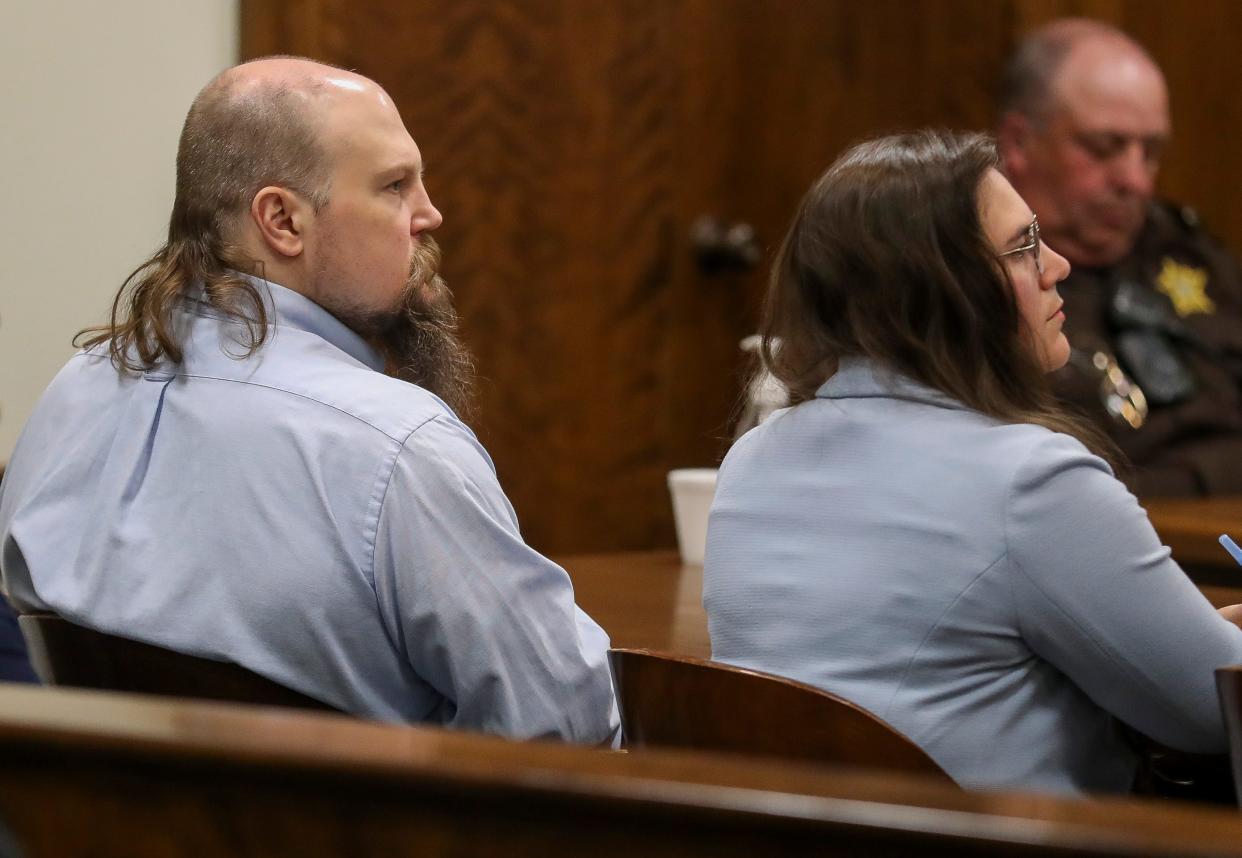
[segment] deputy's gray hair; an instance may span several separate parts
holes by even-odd
[[[1037,122],[1044,120],[1050,113],[1054,101],[1053,82],[1062,64],[1072,49],[1082,41],[1091,38],[1108,39],[1131,48],[1155,64],[1145,49],[1128,35],[1111,26],[1095,20],[1079,18],[1060,19],[1033,31],[1022,39],[1003,69],[997,105],[999,117],[1011,112],[1018,112]]]

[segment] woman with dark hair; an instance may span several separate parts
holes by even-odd
[[[722,465],[708,533],[704,593],[715,659],[807,681],[856,702],[908,735],[966,787],[1016,787],[1068,792],[1128,790],[1138,763],[1112,716],[1166,745],[1192,752],[1222,752],[1226,741],[1214,687],[1213,668],[1242,661],[1242,630],[1213,609],[1175,564],[1134,498],[1112,474],[1108,442],[1057,407],[1044,377],[1069,358],[1056,284],[1070,272],[1066,260],[1042,244],[1034,214],[998,171],[993,143],[982,135],[925,132],[870,141],[850,150],[813,186],[801,204],[773,271],[762,330],[764,361],[795,403],[740,439]]]

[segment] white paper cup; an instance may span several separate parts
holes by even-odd
[[[682,562],[688,564],[702,565],[704,558],[708,517],[715,491],[717,470],[704,468],[671,470],[668,475],[678,541]]]

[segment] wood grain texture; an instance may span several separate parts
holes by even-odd
[[[1242,537],[1242,497],[1224,496],[1211,498],[1189,499],[1153,499],[1143,502],[1149,517],[1162,542],[1170,547],[1174,560],[1183,566],[1216,567],[1234,574],[1237,584],[1242,584],[1242,571],[1218,541],[1220,534],[1228,534],[1237,539]]]
[[[1224,721],[1229,740],[1230,760],[1235,784],[1242,784],[1242,665],[1218,668],[1215,673],[1217,689]],[[1238,801],[1242,804],[1242,794],[1238,794]]]
[[[29,858],[100,855],[498,856],[589,854],[593,856],[910,855],[1242,856],[1242,821],[1235,812],[1130,800],[1079,801],[1022,793],[966,792],[919,777],[680,752],[649,751],[619,754],[545,743],[517,743],[455,731],[365,723],[340,716],[5,685],[0,691],[0,811]]]
[[[702,603],[703,567],[681,564],[675,551],[650,551],[556,557],[572,578],[578,604],[608,632],[614,647],[646,648],[707,659],[712,657],[706,612]],[[1174,557],[1182,566],[1211,565],[1227,574],[1191,578],[1215,607],[1242,603],[1242,573],[1215,541],[1221,524],[1234,521],[1234,533],[1242,531],[1242,498],[1206,508],[1189,506],[1203,501],[1169,501],[1150,505],[1151,518],[1163,540],[1172,547]]]
[[[304,53],[370,74],[393,94],[427,161],[431,195],[444,214],[445,270],[483,376],[480,431],[531,544],[548,553],[671,547],[674,538],[664,473],[674,467],[715,465],[723,454],[744,367],[736,342],[756,327],[766,268],[805,188],[848,144],[866,136],[925,125],[987,129],[1001,64],[1020,32],[1061,14],[1091,14],[1124,27],[1149,46],[1169,74],[1176,132],[1160,187],[1166,195],[1199,205],[1210,228],[1242,247],[1242,210],[1232,203],[1242,168],[1229,149],[1242,120],[1242,103],[1231,92],[1241,61],[1229,41],[1242,23],[1242,3],[1213,0],[1181,5],[1134,0],[939,0],[935,2],[824,0],[524,0],[242,0],[245,54]],[[697,269],[689,239],[691,223],[704,214],[753,225],[766,252],[764,266],[750,273],[707,276]]]
[[[554,558],[566,569],[573,583],[576,601],[609,635],[613,646],[652,649],[705,658],[712,657],[706,614],[702,602],[703,568],[698,565],[682,564],[675,550],[568,556]]]
[[[261,0],[253,1],[240,2],[240,52],[243,59],[288,52],[287,45],[298,45],[302,55],[319,57],[324,55],[325,48],[322,43],[322,28],[325,19],[322,0]]]
[[[78,626],[54,614],[28,613],[19,615],[18,620],[31,660],[44,682],[53,685],[303,708],[321,711],[340,711],[333,707],[274,682],[237,664],[198,657]]]
[[[909,738],[872,713],[822,689],[779,676],[692,657],[643,649],[614,648],[608,652],[627,748],[669,747],[764,756],[803,762],[811,761],[925,775],[955,786],[948,774]]]

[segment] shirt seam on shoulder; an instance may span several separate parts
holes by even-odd
[[[258,382],[197,374],[179,372],[174,375],[178,377],[218,381],[224,383],[234,383],[274,391],[310,401],[335,411],[367,426],[393,441],[403,446],[405,440],[397,437],[360,416],[342,408],[309,395],[284,388]],[[416,426],[406,435],[405,439],[429,420],[434,419],[434,414]]]
[[[437,415],[431,415],[416,425],[400,440],[390,463],[387,476],[383,483],[383,487],[375,499],[375,512],[373,524],[366,536],[369,570],[372,589],[376,599],[376,606],[382,616],[382,606],[379,605],[376,585],[375,552],[378,539],[378,531],[385,503],[395,474],[396,466],[411,437],[420,429],[429,423],[437,419]]]

